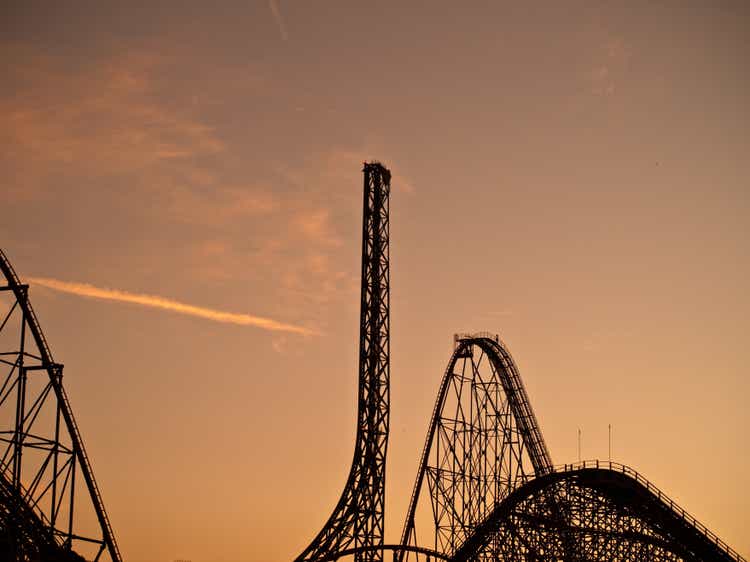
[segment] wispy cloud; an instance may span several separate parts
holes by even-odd
[[[624,39],[616,36],[608,36],[606,40],[597,51],[597,64],[588,72],[587,79],[590,84],[591,93],[598,96],[608,97],[615,94],[618,82],[622,82],[626,77],[631,55],[631,49]]]
[[[295,221],[297,227],[304,236],[323,245],[340,246],[343,242],[335,235],[331,220],[331,214],[329,209],[321,208],[300,214]]]
[[[258,327],[269,331],[294,333],[302,335],[319,335],[316,331],[304,327],[283,323],[272,319],[245,314],[222,311],[197,306],[153,295],[132,293],[115,289],[97,287],[89,284],[83,283],[68,282],[50,278],[32,277],[28,279],[33,283],[58,291],[85,297],[129,303],[199,317],[217,322]]]
[[[279,5],[277,0],[269,0],[269,7],[272,13],[278,27],[281,38],[285,41],[288,40],[288,33],[283,19],[281,14]]]
[[[241,283],[252,284],[256,300],[243,305],[275,318],[287,318],[325,332],[328,311],[334,303],[347,301],[358,289],[358,240],[361,233],[361,171],[363,161],[377,157],[394,170],[393,191],[413,191],[410,182],[401,179],[384,142],[366,142],[364,146],[326,146],[285,156],[280,160],[249,157],[243,147],[257,137],[253,131],[238,136],[224,123],[223,110],[240,98],[261,100],[279,86],[262,65],[248,65],[230,61],[217,66],[211,57],[195,61],[210,80],[195,81],[193,74],[181,75],[190,52],[177,48],[163,51],[148,43],[126,54],[102,54],[83,65],[65,66],[65,56],[47,53],[30,44],[19,44],[12,53],[0,48],[0,62],[6,62],[13,73],[14,90],[0,93],[0,165],[8,179],[2,191],[11,214],[34,201],[38,213],[55,213],[61,203],[118,251],[95,257],[109,279],[118,279],[121,271],[138,271],[143,275],[163,275],[166,270],[188,272],[187,279],[214,287]],[[284,5],[274,1],[272,9],[279,32],[285,37]],[[140,234],[123,241],[122,227],[133,228]],[[3,239],[20,239],[3,223]],[[177,247],[164,243],[174,238],[182,241]]]
[[[217,157],[226,151],[225,142],[201,111],[201,107],[190,104],[185,96],[165,91],[167,68],[178,58],[145,50],[117,56],[96,58],[71,70],[63,70],[65,57],[40,52],[30,45],[3,44],[0,50],[0,64],[7,65],[14,89],[0,94],[0,164],[9,171],[13,200],[26,200],[55,194],[53,177],[63,170],[70,176],[81,175],[98,179],[101,185],[112,185],[111,179],[127,177],[130,188],[147,191],[158,175],[174,176],[176,170],[193,170],[196,160]],[[113,188],[102,188],[101,192],[109,192]],[[168,92],[171,104],[165,101]]]
[[[221,187],[215,180],[202,188],[195,185],[189,186],[179,185],[169,190],[169,200],[165,207],[159,209],[159,213],[182,222],[197,225],[219,225],[229,223],[239,223],[242,219],[251,218],[266,217],[279,210],[280,202],[270,191],[249,187],[244,188],[236,187]]]

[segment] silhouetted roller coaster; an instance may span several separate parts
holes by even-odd
[[[497,334],[456,334],[454,348],[438,392],[399,544],[384,544],[384,494],[389,412],[389,264],[388,260],[390,172],[379,163],[364,164],[364,209],[357,433],[352,468],[341,497],[328,521],[294,562],[319,562],[352,557],[358,562],[382,561],[387,551],[396,562],[416,560],[479,561],[737,561],[744,559],[633,469],[617,463],[593,461],[554,467],[515,362]]]
[[[0,250],[0,267],[6,283],[0,287],[0,300],[4,309],[0,318],[0,365],[4,371],[0,380],[0,507],[0,561],[69,562],[87,559],[100,560],[104,554],[113,562],[122,560],[82,438],[63,384],[63,365],[56,362],[28,296],[28,285],[22,283],[4,253]]]
[[[389,171],[379,163],[364,164],[364,188],[357,431],[352,466],[342,494],[327,522],[294,562],[320,562],[351,558],[359,562],[382,561],[387,553],[395,562],[428,561],[741,561],[742,557],[633,469],[610,462],[593,461],[554,466],[512,355],[497,335],[487,333],[457,334],[431,418],[399,544],[384,544],[386,454],[389,434],[390,366]],[[0,267],[6,283],[0,287],[0,368],[0,511],[0,561],[67,562],[108,558],[112,562],[123,562],[63,382],[63,365],[55,361],[28,296],[28,286],[22,282],[1,250]]]

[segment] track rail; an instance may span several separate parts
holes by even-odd
[[[351,548],[328,554],[323,557],[318,559],[317,562],[323,562],[336,561],[346,556],[358,555],[363,553],[376,552],[382,553],[388,551],[393,552],[394,558],[400,554],[401,555],[408,552],[418,554],[426,555],[428,560],[442,560],[447,561],[450,559],[445,555],[435,550],[421,547],[402,545],[392,545],[384,544],[382,545],[374,545]]]
[[[372,548],[383,544],[385,513],[385,491],[386,461],[389,430],[390,376],[390,278],[389,251],[389,201],[391,173],[379,163],[364,163],[362,261],[357,430],[352,465],[343,491],[333,512],[315,538],[295,560],[299,562],[316,561],[347,548],[354,548],[356,562],[382,562],[382,549]]]
[[[450,558],[450,562],[463,562],[473,559],[477,554],[489,541],[504,519],[510,515],[518,504],[535,494],[543,493],[546,489],[559,482],[566,481],[577,482],[586,487],[596,488],[605,493],[620,489],[627,490],[630,500],[641,507],[646,502],[663,509],[671,516],[671,529],[679,528],[681,541],[676,546],[687,548],[692,547],[698,550],[709,551],[708,555],[702,559],[732,562],[746,562],[744,558],[690,514],[634,469],[619,463],[591,460],[578,463],[561,465],[519,487],[497,506],[484,522],[477,526],[475,533],[459,546]]]
[[[551,456],[544,440],[517,367],[506,345],[497,336],[493,338],[483,334],[480,339],[475,336],[468,336],[457,341],[477,342],[490,356],[489,349],[492,349],[502,365],[500,372],[506,374],[500,378],[505,387],[504,389],[511,403],[516,420],[520,427],[527,445],[533,466],[537,475],[543,474],[553,468]]]
[[[713,532],[692,515],[676,503],[640,473],[631,467],[620,463],[595,459],[593,460],[585,460],[580,462],[555,466],[553,472],[557,474],[564,474],[579,471],[583,469],[604,469],[623,474],[633,479],[653,495],[678,518],[697,530],[711,543],[715,545],[731,559],[740,562],[745,562],[744,558]]]
[[[45,337],[40,324],[28,297],[28,285],[23,284],[12,266],[5,253],[0,249],[0,270],[5,276],[9,286],[15,296],[41,355],[42,365],[47,371],[71,439],[72,444],[81,468],[103,536],[104,541],[113,562],[122,562],[122,557],[119,550],[110,521],[104,507],[101,493],[94,476],[90,460],[85,448],[78,425],[73,414],[69,399],[62,384],[62,373],[63,365],[55,362],[49,345]]]
[[[420,458],[419,468],[412,493],[402,533],[401,544],[408,545],[414,532],[416,509],[440,413],[443,408],[450,382],[451,376],[457,360],[473,345],[480,347],[495,367],[521,433],[528,448],[529,455],[536,475],[543,475],[552,470],[553,465],[516,365],[507,348],[497,335],[485,333],[455,335],[455,348],[444,374],[432,414],[426,440]],[[403,559],[404,552],[396,553],[398,562]]]

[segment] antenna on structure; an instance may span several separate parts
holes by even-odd
[[[579,464],[581,461],[581,430],[582,429],[578,428],[578,458]]]
[[[608,424],[608,459],[611,464],[612,457],[611,459],[611,424]]]

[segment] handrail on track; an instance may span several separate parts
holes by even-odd
[[[38,319],[28,298],[25,303],[26,307],[26,312],[37,331],[41,345],[42,359],[45,367],[54,364],[54,359],[48,343],[40,326]],[[12,281],[11,288],[24,286],[11,264],[5,253],[0,248],[0,268],[7,277]]]
[[[488,356],[495,354],[499,362],[498,375],[503,381],[503,386],[513,409],[514,415],[528,447],[528,453],[537,475],[548,473],[553,466],[549,452],[540,430],[521,378],[512,356],[499,335],[487,332],[454,334],[454,349],[442,379],[430,419],[427,438],[421,453],[418,472],[412,492],[402,533],[401,543],[406,545],[413,536],[416,502],[421,489],[427,457],[430,453],[438,411],[442,407],[446,381],[454,366],[460,349],[467,341],[479,345]],[[506,381],[500,373],[501,369],[508,376]],[[397,557],[397,562],[401,562],[402,558]]]
[[[499,334],[494,333],[485,331],[481,331],[477,332],[468,333],[470,332],[458,333],[454,333],[454,349],[457,348],[461,341],[465,340],[476,339],[487,339],[491,340],[500,345],[506,347],[503,341],[499,338]]]
[[[610,461],[601,461],[597,459],[592,459],[572,463],[554,466],[552,470],[553,473],[567,473],[584,469],[603,469],[624,474],[634,479],[654,495],[678,517],[692,526],[731,557],[739,562],[745,562],[744,558],[697,519],[676,503],[635,469],[621,463]]]
[[[102,496],[94,476],[92,467],[67,395],[61,381],[61,375],[62,365],[55,363],[48,343],[23,285],[5,253],[0,248],[0,270],[8,279],[25,316],[41,354],[43,366],[47,369],[51,379],[53,379],[53,387],[58,397],[63,403],[61,410],[64,418],[69,421],[69,431],[74,447],[79,453],[79,460],[83,469],[83,475],[95,497],[94,507],[100,519],[105,535],[105,543],[108,539],[111,546],[111,555],[115,562],[122,562],[122,557],[114,535],[112,526],[104,506]],[[23,294],[23,299],[19,299],[19,293]]]

